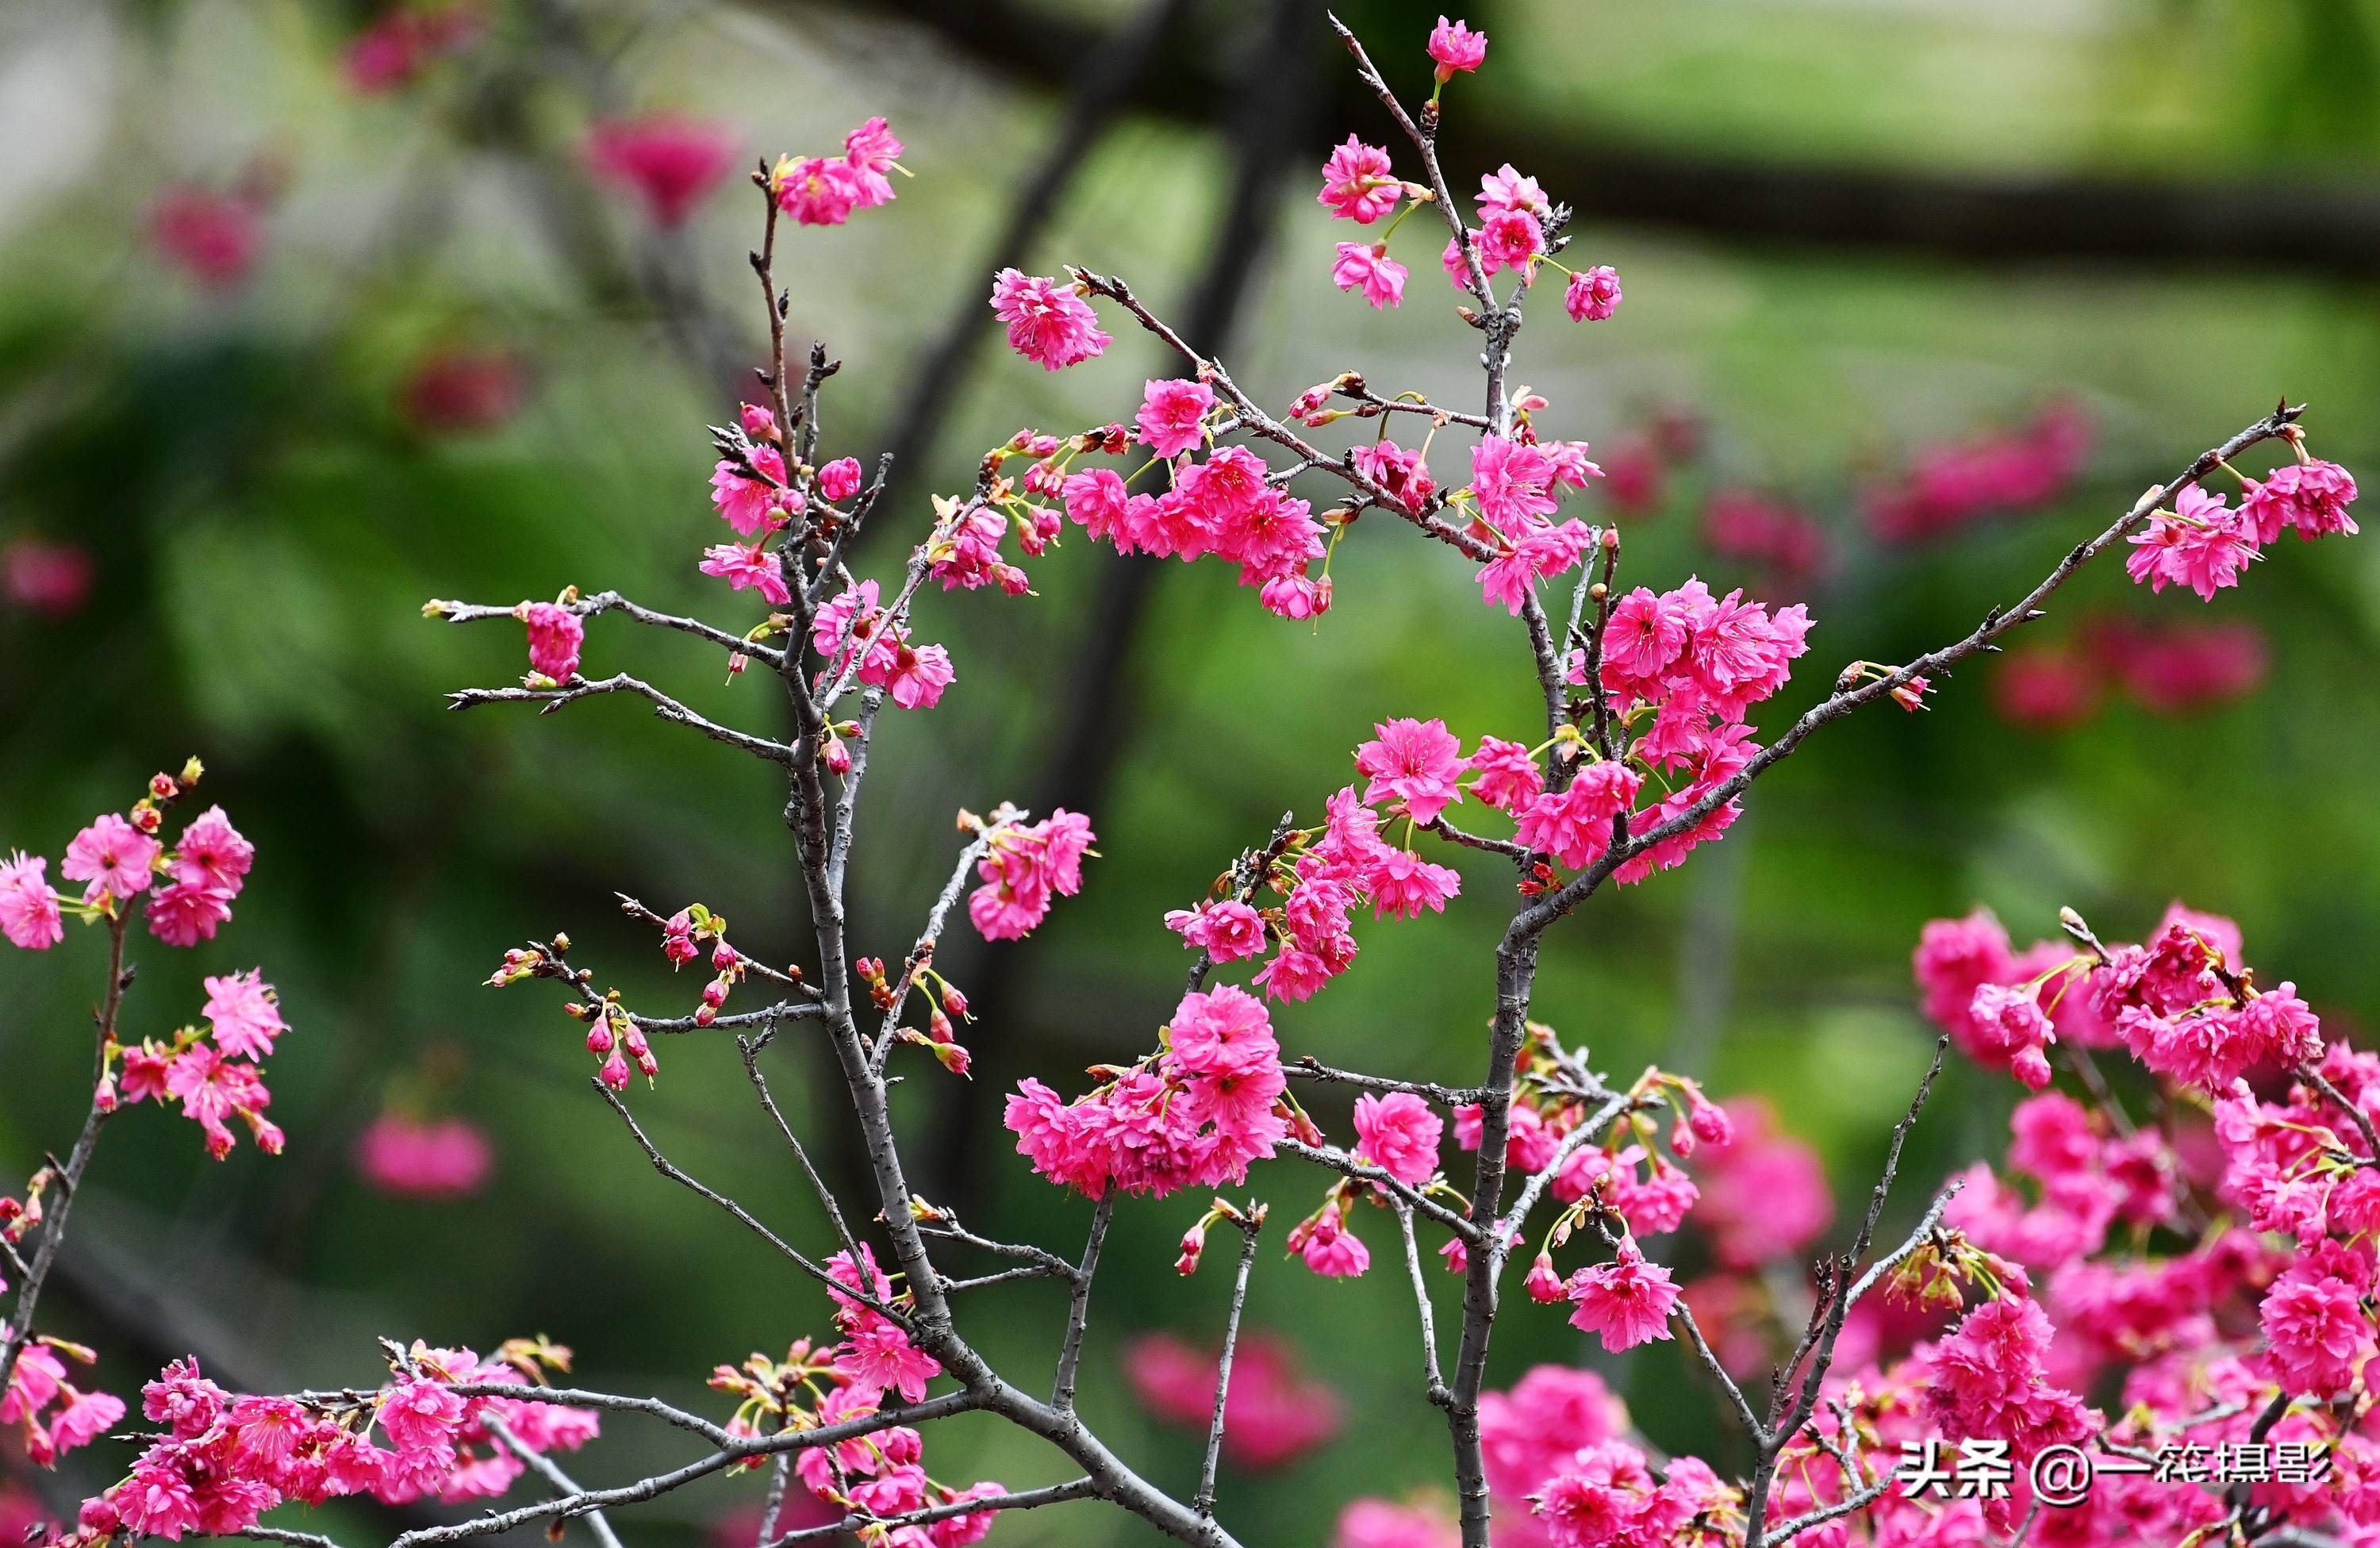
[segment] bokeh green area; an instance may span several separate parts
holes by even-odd
[[[206,1161],[194,1128],[143,1108],[109,1132],[78,1213],[70,1276],[43,1309],[128,1394],[148,1366],[200,1343],[253,1382],[345,1384],[372,1376],[373,1337],[473,1344],[540,1330],[577,1349],[588,1384],[715,1405],[700,1376],[827,1328],[813,1286],[638,1154],[589,1087],[587,1057],[544,986],[478,986],[507,945],[565,930],[601,980],[655,1011],[692,1006],[613,891],[724,912],[747,951],[804,955],[781,792],[765,769],[605,699],[543,718],[505,706],[449,713],[441,694],[523,669],[518,629],[425,621],[431,597],[502,602],[611,586],[742,627],[760,614],[692,569],[715,530],[704,430],[732,414],[732,388],[688,347],[686,322],[756,360],[758,200],[740,188],[665,239],[584,178],[576,147],[596,105],[678,108],[736,126],[746,151],[823,152],[860,117],[889,115],[916,173],[892,207],[790,238],[781,255],[794,338],[820,338],[845,362],[827,390],[825,447],[869,459],[941,384],[913,363],[960,299],[1059,108],[898,16],[859,6],[552,5],[498,11],[482,47],[401,94],[361,101],[339,84],[338,53],[362,11],[298,3],[27,0],[0,18],[8,120],[26,153],[0,193],[0,531],[87,545],[99,565],[92,601],[72,618],[0,611],[0,843],[53,855],[90,815],[200,754],[260,859],[235,921],[211,949],[141,952],[130,1028],[160,1036],[196,1014],[201,973],[262,964],[295,1029],[269,1067],[289,1152]],[[2368,945],[2379,909],[2380,555],[2368,542],[2279,547],[2214,604],[2150,597],[2109,566],[2061,592],[2044,634],[2098,611],[2252,621],[2267,633],[2273,670],[2260,693],[2217,712],[2155,717],[2116,702],[2057,735],[2011,730],[1989,712],[1981,669],[1943,683],[1928,713],[1885,709],[1831,727],[1763,786],[1725,843],[1633,892],[1600,896],[1549,939],[1536,1012],[1631,1078],[1648,1062],[1760,1094],[1820,1151],[1847,1202],[1866,1188],[1930,1037],[1906,964],[1919,926],[1982,901],[2032,940],[2071,903],[2114,938],[2148,924],[2170,898],[2239,917],[2266,977],[2339,1017],[2380,1010]],[[2380,445],[2380,320],[2368,285],[2184,262],[1964,265],[1587,225],[1578,253],[1618,265],[1628,299],[1614,321],[1573,327],[1543,303],[1521,337],[1516,375],[1552,400],[1545,423],[1594,443],[1682,406],[1706,421],[1711,446],[1659,513],[1628,525],[1627,573],[1653,585],[1746,579],[1700,546],[1694,512],[1714,481],[1789,494],[1828,525],[1839,565],[1801,677],[1760,718],[1773,727],[1823,691],[1838,663],[1902,660],[1972,626],[2155,481],[2283,395],[2310,401],[2317,451],[2362,468]],[[2032,0],[1986,8],[1849,0],[1502,1],[1474,18],[1505,72],[1450,92],[1489,91],[1575,137],[1600,132],[1752,157],[2054,177],[2370,177],[2374,7],[2360,1]],[[1275,619],[1216,566],[1169,566],[1128,654],[1112,784],[1084,891],[1030,941],[957,961],[1002,977],[999,1021],[968,1028],[975,1078],[900,1061],[919,1188],[980,1229],[1067,1248],[1089,1211],[1013,1157],[997,1114],[1023,1074],[1071,1088],[1082,1067],[1148,1045],[1181,984],[1180,944],[1160,926],[1235,854],[1350,779],[1349,751],[1379,718],[1441,715],[1466,741],[1534,723],[1526,643],[1463,567],[1376,516],[1342,545],[1320,627]],[[1036,595],[929,594],[920,632],[948,641],[960,676],[941,705],[880,734],[855,867],[860,948],[897,959],[941,879],[959,808],[986,809],[1041,777],[1103,567],[1118,561],[1075,536],[1033,567]],[[1267,1253],[1249,1298],[1251,1325],[1281,1331],[1345,1402],[1339,1439],[1294,1469],[1229,1476],[1222,1508],[1247,1542],[1322,1542],[1339,1504],[1444,1477],[1442,1426],[1421,1398],[1413,1310],[1384,1215],[1356,1226],[1376,1255],[1368,1276],[1325,1283]],[[1471,1083],[1511,877],[1499,862],[1460,856],[1465,895],[1441,917],[1366,927],[1356,970],[1276,1017],[1291,1052],[1393,1074]],[[1375,384],[1468,401],[1472,341],[1415,240],[1413,292],[1377,315],[1326,282],[1334,232],[1301,159],[1230,360],[1266,403],[1359,365]],[[1080,261],[1172,311],[1205,264],[1229,167],[1213,138],[1128,114],[1091,156],[1034,247],[1033,268]],[[2053,509],[1924,550],[1875,549],[1852,507],[1862,473],[2055,395],[2085,406],[2099,429],[2089,476]],[[1228,1265],[1173,1275],[1174,1241],[1203,1201],[1126,1205],[1110,1241],[1094,1320],[1085,1409],[1125,1457],[1184,1490],[1196,1442],[1151,1422],[1121,1375],[1119,1351],[1150,1327],[1219,1335]],[[84,1098],[97,936],[0,959],[0,1181],[68,1140]],[[655,1140],[793,1239],[815,1248],[824,1226],[722,1037],[667,1040],[659,1085],[627,1093]],[[878,518],[886,569],[977,458],[1023,423],[1062,432],[1124,415],[1159,353],[1125,335],[1097,363],[1052,375],[989,351],[950,410],[929,475]],[[248,286],[206,295],[141,242],[142,209],[161,186],[228,180],[261,152],[288,177]],[[356,1130],[387,1100],[461,1112],[494,1134],[494,1184],[460,1202],[395,1201],[366,1191],[349,1164]],[[534,377],[524,409],[501,429],[434,437],[392,407],[425,347],[492,343],[518,351]],[[724,683],[717,652],[599,621],[588,670],[634,670],[722,719],[780,730],[784,711],[757,676]],[[1728,1457],[1706,1393],[1666,1346],[1612,1371],[1653,1440]],[[2013,1088],[1953,1068],[1914,1142],[1912,1177],[1935,1176],[1994,1147]],[[980,1291],[965,1310],[987,1351],[1036,1385],[1062,1310],[1049,1286]],[[1062,1459],[1015,1433],[969,1419],[935,1433],[938,1478],[1065,1477]],[[795,1028],[768,1056],[787,1115],[830,1151],[837,1143],[820,1053]],[[1554,1313],[1516,1303],[1498,1328],[1500,1385],[1536,1360],[1589,1359]],[[716,1481],[630,1518],[632,1537],[686,1542],[760,1481]],[[674,1437],[621,1423],[575,1465],[603,1480],[678,1457]],[[1138,1530],[1091,1506],[1018,1517],[1007,1541],[1137,1541]],[[1409,89],[1422,79],[1411,7],[1373,6],[1375,51]],[[1288,1163],[1258,1168],[1277,1222],[1310,1209],[1321,1179]],[[94,1486],[124,1459],[107,1444],[72,1459],[68,1481]],[[556,63],[558,17],[588,51]]]

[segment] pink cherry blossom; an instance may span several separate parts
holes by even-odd
[[[1471,30],[1463,20],[1450,22],[1442,14],[1429,35],[1427,52],[1435,64],[1437,79],[1442,83],[1457,73],[1475,71],[1484,62],[1488,46],[1487,34]]]
[[[1377,1096],[1367,1093],[1357,1098],[1353,1119],[1359,1137],[1357,1158],[1372,1162],[1390,1176],[1409,1184],[1422,1185],[1437,1171],[1442,1120],[1423,1098],[1407,1091]]]
[[[2360,530],[2346,510],[2357,496],[2356,481],[2347,470],[2332,462],[2313,460],[2285,464],[2260,481],[2250,481],[2240,509],[2259,545],[2270,546],[2285,530],[2294,528],[2304,542],[2331,533],[2355,534]]]
[[[697,567],[701,573],[726,579],[733,591],[757,590],[764,601],[776,607],[790,604],[792,593],[783,579],[779,555],[762,545],[748,547],[737,542],[710,546]]]
[[[1402,198],[1402,182],[1395,177],[1388,151],[1364,143],[1352,133],[1344,143],[1333,150],[1323,169],[1323,186],[1316,199],[1335,216],[1368,225],[1393,212]]]
[[[2168,582],[2186,586],[2209,602],[2217,590],[2236,585],[2246,565],[2259,556],[2256,538],[2244,513],[2226,508],[2224,496],[2208,494],[2194,483],[2180,490],[2173,515],[2154,515],[2145,530],[2129,540],[2134,546],[2125,567],[2132,579],[2160,592]]]
[[[1342,290],[1360,290],[1369,304],[1377,310],[1400,305],[1408,272],[1404,265],[1387,256],[1385,243],[1340,243],[1331,274],[1332,283]]]
[[[1170,910],[1165,917],[1166,926],[1183,936],[1186,945],[1207,952],[1217,963],[1227,963],[1261,954],[1266,945],[1266,932],[1262,918],[1255,908],[1235,899],[1202,901],[1194,910]]]
[[[278,1036],[288,1030],[279,1012],[273,989],[261,980],[261,969],[203,980],[207,997],[201,1015],[209,1021],[216,1044],[227,1054],[259,1060],[270,1054]]]
[[[87,883],[83,902],[94,905],[104,893],[121,901],[148,889],[162,848],[157,840],[138,829],[117,813],[106,813],[96,818],[70,842],[60,866],[61,877]]]
[[[1098,357],[1112,340],[1098,327],[1096,313],[1071,285],[1055,279],[1026,275],[1014,268],[1005,268],[997,274],[990,301],[997,316],[1006,324],[1010,347],[1052,372]]]
[[[1606,321],[1615,314],[1622,299],[1619,277],[1615,269],[1607,264],[1572,274],[1564,293],[1564,309],[1574,322]]]
[[[531,669],[557,682],[565,682],[577,675],[585,632],[583,621],[568,608],[551,603],[524,603],[520,612],[528,632]]]
[[[57,893],[45,882],[46,859],[17,852],[0,865],[0,932],[17,947],[42,951],[63,940],[63,925]]]
[[[1199,446],[1204,439],[1204,418],[1214,406],[1214,389],[1203,382],[1174,379],[1145,383],[1145,401],[1135,417],[1140,441],[1161,457],[1170,459]]]
[[[169,860],[169,872],[176,882],[216,887],[236,897],[254,862],[253,845],[234,827],[220,806],[212,806],[187,824]]]
[[[1597,1335],[1607,1351],[1620,1352],[1647,1342],[1670,1338],[1669,1321],[1678,1304],[1679,1293],[1667,1268],[1645,1261],[1632,1240],[1621,1240],[1613,1262],[1580,1270],[1571,1282],[1570,1292],[1574,1307],[1571,1321],[1575,1327]]]
[[[1370,779],[1363,798],[1370,804],[1400,803],[1416,822],[1427,823],[1463,798],[1459,780],[1463,770],[1459,743],[1441,720],[1402,718],[1376,724],[1376,738],[1363,743],[1355,752],[1355,768]]]
[[[782,456],[773,446],[756,445],[749,447],[749,468],[722,457],[714,466],[711,500],[717,512],[741,537],[753,538],[783,524],[788,512],[801,509],[798,494],[786,488],[786,468]]]

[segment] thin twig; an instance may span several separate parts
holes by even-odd
[[[1261,1213],[1245,1213],[1233,1218],[1242,1232],[1242,1244],[1217,1371],[1213,1408],[1197,1490],[1191,1504],[1194,1513],[1204,1519],[1213,1518],[1217,1476],[1226,1420],[1227,1401],[1237,1340],[1262,1219]]]

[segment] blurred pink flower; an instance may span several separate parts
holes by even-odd
[[[481,37],[485,25],[477,5],[462,0],[427,10],[399,2],[350,42],[343,64],[348,86],[359,94],[377,95],[394,91],[410,83],[431,62],[466,48]]]
[[[203,286],[216,290],[235,289],[248,279],[263,247],[262,202],[254,193],[242,191],[225,193],[185,184],[165,189],[156,199],[150,211],[150,239],[161,257]]]
[[[527,372],[518,356],[502,347],[439,347],[426,351],[413,362],[398,392],[402,415],[417,428],[432,433],[466,433],[493,428],[511,419],[519,409],[529,389]]]
[[[428,1199],[451,1199],[468,1196],[484,1186],[493,1168],[493,1148],[480,1127],[457,1116],[426,1123],[392,1111],[379,1116],[358,1135],[355,1153],[357,1170],[370,1187],[392,1195]]]
[[[739,154],[735,135],[724,128],[677,115],[655,114],[637,118],[599,122],[589,132],[585,151],[590,169],[599,177],[633,189],[643,198],[651,220],[669,228],[685,223],[698,201],[726,176]]]
[[[1807,1143],[1777,1131],[1772,1112],[1761,1098],[1750,1097],[1729,1101],[1738,1135],[1730,1146],[1711,1151],[1698,1169],[1702,1196],[1692,1218],[1712,1236],[1716,1255],[1726,1267],[1747,1270],[1800,1251],[1822,1235],[1833,1219],[1834,1202],[1819,1157]]]
[[[79,611],[88,600],[96,567],[89,551],[79,544],[19,537],[0,547],[0,595],[9,603],[61,620]]]
[[[1223,1452],[1236,1465],[1257,1469],[1283,1466],[1333,1438],[1341,1424],[1341,1402],[1331,1388],[1305,1378],[1289,1346],[1263,1333],[1244,1334],[1237,1345],[1226,1408]],[[1203,1432],[1211,1420],[1218,1359],[1171,1335],[1152,1334],[1135,1339],[1125,1349],[1124,1369],[1136,1395],[1160,1419]]]

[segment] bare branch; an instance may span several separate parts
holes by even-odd
[[[644,697],[653,702],[657,718],[696,729],[705,736],[772,762],[790,763],[794,750],[768,739],[717,725],[647,683],[623,673],[602,679],[574,678],[568,685],[546,689],[528,687],[459,689],[448,695],[450,708],[460,709],[492,702],[538,702],[543,706],[540,713],[549,713],[586,697],[625,691]]]

